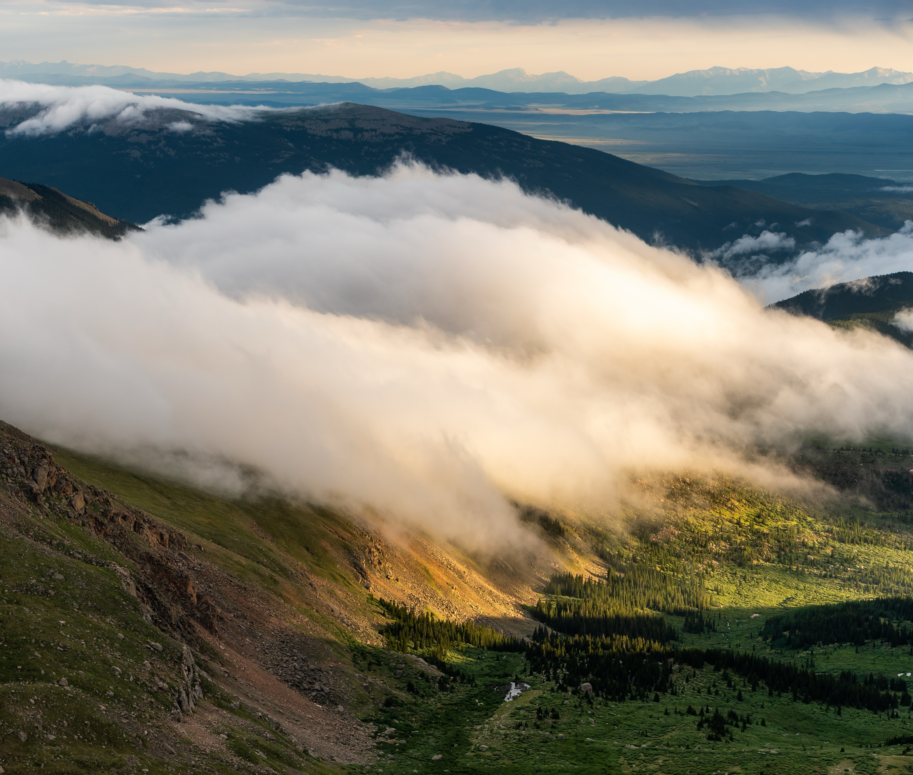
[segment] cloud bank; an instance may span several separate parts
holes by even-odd
[[[814,321],[769,311],[723,272],[650,245],[580,212],[525,195],[512,184],[400,166],[384,178],[354,179],[340,173],[282,178],[255,196],[231,195],[204,208],[200,218],[175,225],[158,224],[120,243],[55,237],[22,220],[0,221],[0,417],[35,435],[88,452],[187,461],[183,475],[211,485],[229,469],[218,462],[261,470],[275,488],[304,497],[371,509],[476,546],[519,536],[509,498],[571,508],[602,509],[633,475],[705,466],[743,473],[743,456],[758,444],[786,449],[811,433],[851,439],[887,432],[913,438],[913,354],[894,343],[866,332],[838,333]]]
[[[152,112],[167,113],[163,119],[176,131],[187,131],[193,127],[184,115],[179,117],[172,112],[179,111],[204,121],[224,121],[233,122],[253,119],[266,108],[191,104],[175,99],[149,95],[138,95],[102,86],[69,87],[27,83],[19,81],[0,79],[0,111],[13,114],[6,122],[13,124],[5,131],[9,136],[37,136],[60,133],[78,124],[114,120],[131,126],[148,121]],[[17,116],[15,112],[17,108],[30,112],[25,116]]]

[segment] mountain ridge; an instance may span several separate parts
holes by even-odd
[[[890,231],[842,213],[813,210],[734,188],[708,187],[595,150],[534,138],[488,125],[444,119],[425,119],[368,106],[346,103],[324,108],[269,112],[247,122],[206,122],[197,115],[169,108],[165,113],[148,112],[146,126],[119,124],[115,118],[85,122],[50,138],[33,138],[6,134],[0,141],[8,174],[33,175],[65,190],[74,191],[133,221],[144,222],[163,214],[187,218],[206,201],[230,190],[248,194],[270,183],[281,174],[300,174],[306,170],[321,172],[333,167],[355,175],[378,175],[405,155],[434,169],[510,178],[530,193],[547,193],[647,240],[662,239],[690,250],[713,250],[732,238],[732,229],[755,230],[760,219],[778,225],[800,245],[827,240],[835,232],[853,229],[878,237]],[[18,112],[5,123],[10,128],[26,117]],[[178,133],[170,128],[180,120],[192,128]]]
[[[77,233],[88,233],[112,239],[118,239],[127,233],[139,229],[134,224],[116,219],[101,212],[94,204],[74,198],[55,188],[33,183],[25,183],[0,177],[0,212],[8,214],[24,212],[34,221],[58,233],[70,234]]]
[[[850,330],[860,329],[873,331],[913,349],[913,329],[902,320],[903,314],[913,309],[913,272],[902,271],[883,275],[877,275],[806,291],[771,305],[770,309],[779,309],[794,315],[815,318],[839,329]]]
[[[187,74],[163,73],[125,66],[78,65],[66,62],[34,64],[16,60],[0,63],[0,76],[30,78],[53,75],[89,79],[102,84],[106,79],[136,76],[149,79],[190,82],[199,81],[295,81],[337,83],[359,82],[377,89],[405,88],[426,85],[441,85],[451,87],[478,87],[510,92],[563,92],[574,95],[595,92],[657,94],[671,96],[728,95],[743,92],[783,91],[798,94],[821,89],[869,86],[883,83],[900,84],[913,82],[913,74],[875,66],[859,73],[811,72],[788,67],[772,68],[737,68],[715,67],[675,74],[654,80],[632,80],[620,76],[584,81],[563,71],[534,75],[521,68],[512,68],[485,75],[467,78],[443,71],[409,78],[373,77],[358,78],[300,73],[254,73],[238,76],[220,72],[198,72]]]

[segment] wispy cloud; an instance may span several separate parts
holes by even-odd
[[[795,239],[784,233],[775,232],[765,229],[759,236],[744,235],[738,239],[725,244],[711,254],[712,258],[724,261],[739,256],[751,255],[795,250],[796,244]],[[764,226],[764,221],[759,221],[756,226]]]
[[[795,259],[781,264],[764,266],[757,274],[740,278],[741,282],[758,293],[761,298],[770,303],[787,298],[807,290],[884,274],[913,269],[913,221],[907,221],[905,226],[896,233],[884,238],[867,239],[861,233],[849,231],[836,234],[819,249],[803,252]]]

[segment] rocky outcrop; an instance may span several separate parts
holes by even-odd
[[[174,706],[172,710],[172,718],[177,721],[182,721],[185,714],[193,712],[196,702],[203,697],[200,672],[196,665],[191,649],[185,644],[182,651],[181,670],[182,680],[174,699]]]
[[[225,748],[218,724],[242,725],[249,734],[269,738],[260,721],[294,750],[342,763],[369,763],[373,758],[371,732],[345,710],[354,702],[353,689],[363,703],[366,689],[326,643],[326,634],[276,598],[246,583],[203,555],[203,544],[151,515],[122,502],[113,493],[83,481],[59,466],[46,447],[6,424],[0,423],[0,532],[23,538],[42,555],[69,559],[109,569],[126,593],[138,600],[141,615],[163,635],[147,641],[148,658],[139,672],[123,663],[109,666],[115,677],[169,698],[153,749],[166,759],[184,755],[164,741],[213,734],[218,747]],[[10,591],[43,597],[55,595],[54,583],[65,580],[60,573],[25,580]],[[84,541],[68,539],[72,529],[61,530],[62,521],[77,526],[113,551],[94,551]],[[235,695],[240,717],[226,710],[225,700]],[[318,595],[301,570],[303,588]],[[55,685],[70,690],[74,681],[63,678]],[[132,725],[132,711],[125,708],[124,724]],[[99,644],[99,652],[109,657],[110,645]],[[204,714],[199,703],[208,698]]]
[[[187,617],[211,631],[216,631],[219,614],[209,597],[199,594],[197,582],[179,555],[190,547],[187,538],[180,532],[140,511],[121,504],[105,491],[77,481],[55,461],[47,449],[9,426],[0,423],[0,474],[12,499],[32,504],[34,514],[40,518],[65,519],[108,543],[134,564],[134,570],[112,563],[106,563],[116,572],[124,587],[140,600],[148,619],[169,631],[189,635],[194,631]]]

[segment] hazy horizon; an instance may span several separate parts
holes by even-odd
[[[564,70],[534,72],[520,65],[504,67],[499,70],[472,75],[448,70],[439,70],[432,72],[416,72],[401,76],[390,75],[385,72],[360,76],[367,79],[392,79],[403,80],[441,75],[447,75],[470,80],[480,77],[512,72],[522,73],[532,78],[539,78],[552,75],[565,75],[583,82],[591,82],[615,78],[638,81],[650,82],[684,74],[718,71],[738,72],[787,70],[791,69],[803,74],[816,75],[836,74],[845,75],[858,75],[875,70],[902,73],[907,72],[894,67],[887,67],[875,63],[858,71],[841,70],[811,70],[795,67],[790,64],[750,67],[739,65],[716,64],[705,67],[683,70],[672,70],[654,78],[635,79],[609,72],[590,78],[585,78]],[[222,74],[240,77],[290,75],[324,75],[359,80],[359,76],[341,75],[334,73],[305,73],[301,71],[271,72],[252,71],[246,72],[231,72],[213,69],[188,71],[168,70],[155,70],[142,64],[127,62],[104,63],[92,61],[78,62],[65,59],[34,61],[19,59],[0,60],[0,65],[13,66],[55,67],[64,66],[113,70],[117,69],[147,72],[164,75]]]
[[[321,73],[353,78],[383,77],[406,78],[445,71],[471,78],[519,66],[531,73],[567,72],[584,81],[614,76],[637,80],[655,80],[676,73],[733,63],[750,68],[792,67],[813,72],[861,72],[874,65],[913,72],[913,21],[903,4],[811,3],[795,9],[784,3],[697,3],[685,9],[661,0],[629,8],[623,3],[580,0],[556,8],[535,4],[457,2],[441,8],[432,3],[351,3],[343,7],[304,6],[296,2],[183,3],[171,6],[155,0],[131,0],[109,3],[44,1],[7,4],[2,13],[0,43],[8,60],[87,62],[110,67],[126,62],[158,72]]]

